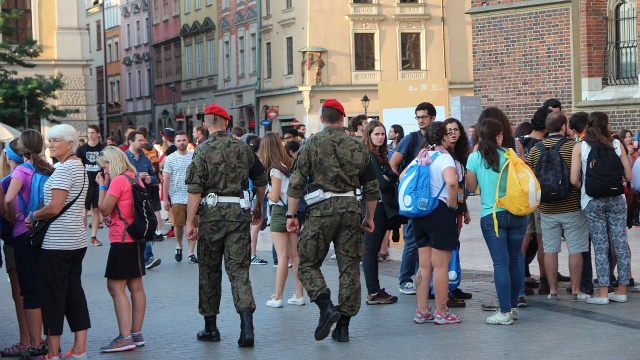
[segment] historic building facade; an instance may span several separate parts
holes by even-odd
[[[482,96],[483,106],[497,106],[504,109],[514,123],[530,120],[537,107],[549,98],[556,98],[562,102],[564,110],[570,113],[580,111],[604,111],[610,114],[614,130],[628,128],[634,131],[639,129],[637,118],[640,108],[640,89],[638,85],[638,58],[637,41],[638,35],[637,4],[636,0],[529,0],[518,2],[503,0],[471,0],[472,8],[468,12],[472,17],[474,85],[476,95]]]

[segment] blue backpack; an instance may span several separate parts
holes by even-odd
[[[448,271],[449,284],[448,288],[450,291],[455,289],[459,287],[461,282],[461,268],[459,254],[459,246],[457,249],[452,251],[452,256],[449,264]],[[433,276],[430,283],[430,293],[434,295],[433,286]]]
[[[31,212],[36,210],[40,204],[44,202],[44,186],[50,175],[38,173],[31,163],[26,162],[21,165],[33,171],[33,175],[31,181],[31,187],[30,196],[26,204],[26,200],[21,197],[23,196],[18,196],[19,203],[23,213],[25,217]]]
[[[414,160],[407,168],[404,176],[400,180],[398,190],[399,214],[411,218],[415,218],[424,217],[430,214],[437,206],[439,201],[438,199],[444,188],[444,184],[436,196],[432,198],[430,187],[430,164],[420,165]],[[441,154],[437,151],[431,158],[432,162]]]

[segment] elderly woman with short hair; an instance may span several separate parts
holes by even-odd
[[[69,360],[86,359],[86,346],[87,332],[90,327],[90,321],[86,298],[81,284],[82,263],[88,245],[87,236],[83,220],[84,204],[88,182],[83,162],[74,155],[78,144],[78,135],[75,129],[66,123],[51,128],[46,135],[49,145],[51,157],[57,159],[58,163],[55,171],[44,185],[44,207],[28,215],[25,224],[30,228],[38,221],[49,219],[59,214],[65,205],[75,200],[72,206],[52,222],[45,235],[40,256],[41,301],[44,332],[47,336],[48,350],[47,359],[57,359],[63,358],[59,352],[64,319],[66,317],[71,331],[75,333],[75,339],[73,347],[64,358]]]

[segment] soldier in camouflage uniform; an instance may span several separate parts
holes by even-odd
[[[216,318],[221,300],[222,263],[223,257],[227,275],[231,284],[234,305],[241,318],[241,334],[237,344],[242,347],[252,347],[254,343],[253,324],[252,315],[256,308],[249,276],[250,254],[250,223],[257,224],[262,218],[262,206],[267,180],[263,166],[247,143],[230,137],[226,132],[227,122],[230,118],[227,112],[219,105],[210,105],[205,110],[205,125],[211,134],[209,138],[195,149],[192,162],[187,169],[186,180],[188,195],[187,224],[187,235],[189,240],[198,239],[199,269],[199,312],[204,316],[205,328],[197,334],[197,339],[205,341],[220,341],[220,335],[216,326]],[[241,208],[243,200],[243,189],[247,189],[250,177],[257,190],[257,199],[252,218],[250,210]],[[199,208],[199,229],[195,228],[196,213]]]
[[[326,128],[304,142],[296,159],[287,192],[288,198],[287,231],[298,232],[299,221],[295,217],[299,199],[303,196],[308,177],[309,194],[321,188],[327,199],[309,206],[307,219],[301,232],[298,250],[300,259],[299,276],[310,298],[320,309],[320,320],[315,332],[315,340],[321,340],[327,337],[333,324],[337,322],[331,338],[341,342],[349,341],[348,329],[350,318],[358,313],[361,304],[360,261],[365,252],[363,230],[372,232],[374,228],[373,217],[377,202],[380,198],[376,174],[369,157],[369,152],[363,144],[348,136],[341,127],[345,110],[337,100],[329,99],[324,102],[320,119]],[[328,252],[331,241],[333,242],[340,274],[340,284],[337,308],[331,302],[331,291],[327,286],[320,268]],[[366,202],[366,215],[362,221],[362,207],[355,195],[355,190],[364,187],[363,195]]]

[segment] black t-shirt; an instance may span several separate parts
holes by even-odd
[[[95,180],[98,173],[102,169],[97,165],[97,160],[101,152],[104,148],[106,146],[99,142],[96,146],[90,146],[89,143],[85,143],[85,144],[79,147],[76,152],[76,155],[83,163],[88,176],[89,181],[89,185],[94,186],[98,185]]]
[[[178,150],[177,149],[176,145],[172,143],[167,149],[164,154],[165,154],[165,158],[174,152]]]

